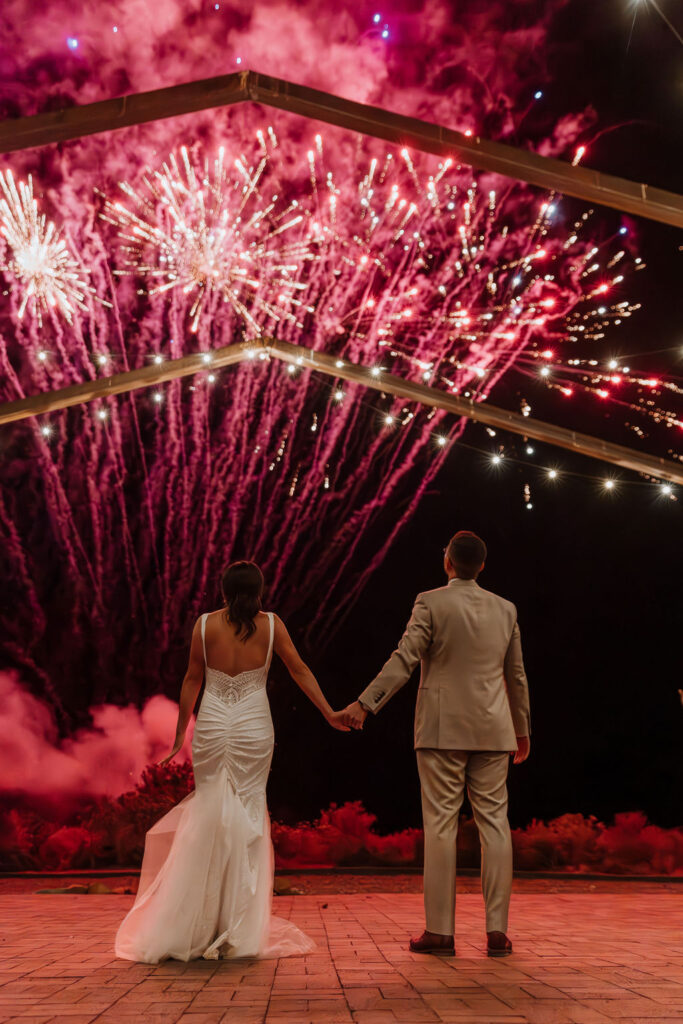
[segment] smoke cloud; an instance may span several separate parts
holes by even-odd
[[[147,764],[161,759],[171,748],[177,717],[177,705],[162,695],[152,696],[140,710],[132,706],[122,707],[106,704],[91,708],[92,725],[78,730],[68,739],[60,740],[54,714],[49,705],[28,692],[15,673],[0,672],[0,734],[4,737],[0,749],[0,793],[70,802],[77,798],[103,796],[115,797],[134,788]],[[177,757],[179,762],[190,760],[190,727],[185,745]]]

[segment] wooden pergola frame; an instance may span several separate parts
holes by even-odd
[[[134,370],[14,401],[0,406],[0,425],[74,406],[193,375],[202,370],[210,371],[264,355],[310,370],[435,408],[532,439],[548,443],[631,470],[683,485],[683,470],[664,458],[638,453],[626,447],[491,405],[455,395],[372,368],[352,363],[334,356],[273,338],[266,338],[258,341],[233,344],[207,353],[199,353]]]
[[[241,102],[261,103],[418,150],[445,157],[524,182],[674,226],[683,227],[683,196],[498,143],[466,136],[460,132],[247,70],[237,73],[0,123],[0,153],[9,153]],[[260,347],[267,355],[458,415],[675,483],[683,485],[683,470],[664,458],[641,454],[631,449],[489,405],[446,393],[384,372],[374,377],[371,368],[341,362],[332,356],[271,338],[255,343],[230,345],[210,353],[210,365],[216,368],[243,361]],[[0,405],[0,425],[187,376],[207,368],[206,353],[196,354]]]
[[[562,161],[509,145],[468,136],[464,133],[252,71],[246,70],[226,75],[121,97],[0,123],[0,153],[9,153],[242,102],[256,102],[421,151],[453,159],[479,169],[496,172],[510,178],[674,226],[683,227],[683,196]]]

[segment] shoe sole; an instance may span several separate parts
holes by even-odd
[[[494,958],[499,958],[506,957],[512,954],[513,950],[503,950],[499,951],[487,950],[487,956]]]
[[[455,957],[455,950],[445,950],[429,949],[417,950],[408,948],[410,952],[422,955],[433,955],[443,957]]]

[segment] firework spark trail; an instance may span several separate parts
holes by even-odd
[[[541,213],[537,192],[411,154],[402,155],[330,130],[325,141],[278,112],[254,139],[253,108],[194,117],[189,137],[186,118],[130,130],[116,137],[97,136],[12,162],[18,176],[30,173],[50,189],[42,212],[65,225],[64,234],[90,270],[99,298],[114,303],[76,314],[73,335],[53,316],[41,336],[28,308],[21,323],[15,286],[1,327],[11,344],[8,359],[27,393],[143,365],[156,354],[172,358],[241,340],[244,328],[388,370],[454,392],[483,398],[523,351],[567,334],[567,317],[590,306],[584,260],[596,243],[583,231],[568,249],[562,227]],[[91,633],[87,603],[94,586],[79,582],[84,566],[67,545],[81,537],[108,605],[110,628],[92,634],[89,661],[51,634],[35,657],[47,665],[57,649],[65,672],[89,685],[95,676],[137,698],[176,676],[190,618],[206,606],[222,563],[235,555],[254,555],[265,565],[271,604],[286,616],[321,598],[331,623],[383,558],[442,464],[450,447],[435,447],[434,430],[457,440],[464,424],[346,384],[343,402],[334,400],[335,384],[258,359],[207,379],[210,367],[192,380],[149,391],[106,402],[108,420],[83,427],[100,405],[50,418],[53,433],[33,470],[25,470],[42,502],[53,472],[63,481],[66,504],[54,497],[41,512],[53,546],[34,552],[23,497],[10,491],[5,514],[16,527],[7,556],[26,566],[42,608],[53,608],[57,592]],[[56,95],[81,102],[133,91],[223,73],[239,47],[245,66],[261,67],[255,55],[269,54],[267,72],[499,139],[515,133],[515,110],[528,110],[530,75],[544,77],[545,34],[557,4],[545,4],[541,22],[527,24],[527,8],[509,36],[497,11],[464,2],[456,31],[437,0],[404,19],[416,63],[407,76],[378,38],[349,36],[349,20],[363,15],[339,10],[321,17],[319,5],[304,0],[294,9],[256,3],[247,14],[227,0],[207,19],[172,0],[161,0],[149,22],[140,6],[119,0],[109,9],[118,34],[103,30],[101,14],[85,7],[77,18],[83,41],[75,55],[53,53],[74,14],[61,0],[49,0],[38,19],[27,19],[17,0],[10,0],[0,33],[11,32],[0,96],[12,112],[33,112]],[[182,224],[202,234],[221,204],[232,212],[246,182],[250,209],[266,209],[279,196],[262,237],[289,248],[279,261],[265,253],[259,275],[230,275],[220,237],[202,249],[205,265],[186,294],[176,285],[154,295],[137,294],[167,281],[168,263],[155,265],[154,232]],[[144,255],[151,273],[140,273],[118,252],[116,284],[105,263],[117,246],[90,200],[94,184],[125,205],[151,227]],[[572,114],[545,140],[528,138],[537,151],[564,157],[589,118]],[[36,446],[29,429],[14,430],[12,456]],[[276,218],[296,198],[304,218],[276,234],[292,217]],[[216,197],[214,169],[220,146],[225,146],[224,174]],[[203,287],[212,258],[225,289]],[[175,152],[177,170],[163,177],[164,155]],[[453,85],[443,85],[453,67],[471,68]],[[552,311],[531,309],[548,296],[556,300]],[[36,91],[34,67],[43,68],[46,86]],[[84,474],[91,480],[89,501],[82,501]],[[12,592],[19,604],[26,601],[21,581]],[[116,180],[130,182],[133,195],[115,188]],[[387,430],[381,419],[389,412],[398,422]],[[271,286],[278,276],[289,283],[283,292]],[[518,66],[499,54],[524,54]],[[4,395],[14,397],[12,380],[4,379]],[[592,258],[606,266],[611,249]],[[136,234],[127,255],[140,251]],[[153,188],[142,185],[144,165]]]
[[[187,385],[181,382],[106,404],[108,421],[89,426],[76,411],[63,418],[52,462],[45,467],[53,527],[74,579],[89,565],[92,591],[102,609],[106,580],[126,578],[123,599],[137,638],[153,632],[162,660],[214,587],[218,565],[241,551],[262,561],[269,583],[269,599],[286,614],[296,611],[311,588],[320,596],[310,629],[349,607],[438,472],[448,449],[435,448],[434,432],[441,423],[453,441],[463,429],[440,412],[425,417],[397,399],[366,398],[360,386],[344,386],[342,402],[312,373],[254,359],[209,382],[211,363]],[[538,211],[530,222],[515,197],[503,208],[471,171],[404,155],[401,159],[354,152],[355,162],[368,161],[356,188],[317,138],[309,166],[310,200],[284,174],[272,131],[252,159],[242,141],[238,179],[248,182],[246,194],[221,174],[209,175],[202,153],[166,163],[164,190],[141,199],[131,184],[123,193],[150,226],[166,216],[164,196],[175,195],[176,217],[198,233],[214,231],[209,215],[212,209],[228,224],[250,204],[268,239],[285,223],[288,249],[299,257],[285,294],[269,272],[249,290],[247,329],[335,353],[342,360],[373,365],[459,392],[485,395],[534,338],[556,332],[586,294],[573,267],[585,267],[594,243],[576,238],[566,258],[565,237]],[[76,322],[71,350],[62,324],[54,324],[50,360],[37,360],[33,335],[30,345],[32,368],[42,388],[96,374],[88,337],[107,358],[106,370],[143,363],[155,353],[181,355],[197,346],[201,352],[237,339],[244,324],[242,304],[225,300],[220,288],[198,297],[178,286],[141,298],[124,277],[119,298],[107,290],[105,269],[96,278],[113,307],[111,315],[101,307]],[[139,289],[162,254],[168,266],[169,232],[154,257],[155,233],[149,228],[144,248],[126,249],[127,275],[140,260]],[[198,207],[190,188],[201,172],[207,196],[220,180],[224,195]],[[107,204],[103,212],[120,229],[131,222],[126,210]],[[404,507],[387,532],[376,533],[388,508]],[[78,508],[84,466],[89,477],[87,506]],[[373,556],[359,569],[360,550],[373,543]],[[295,191],[299,202],[296,224],[287,220]],[[121,356],[106,351],[107,338],[118,339]],[[127,294],[140,317],[118,306]],[[107,542],[122,537],[123,559]],[[80,430],[78,441],[70,442],[64,430]],[[77,606],[84,615],[84,591],[79,587]],[[389,413],[396,419],[390,430],[381,421]],[[91,250],[106,250],[104,243],[93,239]],[[177,167],[179,188],[167,171]]]

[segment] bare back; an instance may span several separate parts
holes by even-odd
[[[233,677],[263,667],[268,659],[270,631],[268,615],[260,611],[255,618],[256,632],[246,641],[239,639],[233,626],[227,622],[224,609],[207,614],[205,633],[206,664],[211,668]]]

